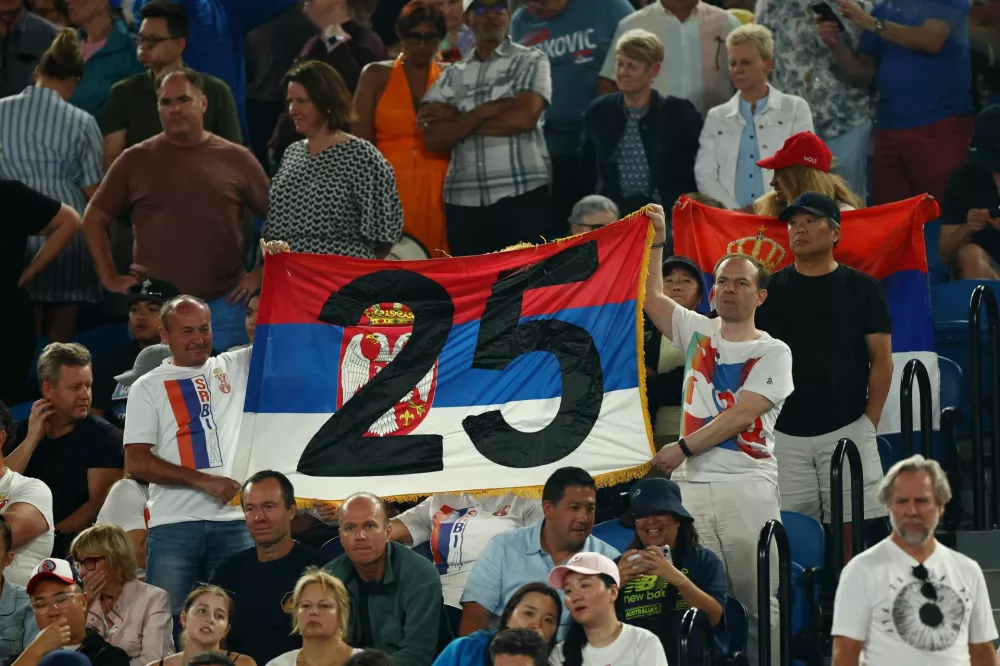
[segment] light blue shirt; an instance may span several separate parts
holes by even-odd
[[[750,104],[739,97],[739,104],[740,114],[745,123],[741,136],[737,161],[735,180],[735,195],[740,207],[748,206],[752,204],[767,191],[767,184],[763,182],[762,170],[756,163],[760,158],[757,137],[757,127],[755,123],[755,116],[761,114],[766,107],[768,98],[766,96],[756,102],[756,114],[752,113]]]
[[[476,602],[491,612],[491,625],[496,623],[507,602],[519,588],[526,584],[539,582],[547,583],[549,574],[556,567],[549,554],[542,549],[540,536],[545,520],[535,525],[521,528],[499,534],[491,539],[477,561],[468,578],[462,598],[461,603]],[[596,537],[589,535],[580,552],[596,552],[613,559],[620,556],[620,552]],[[557,639],[562,640],[568,628],[570,618],[564,607]]]
[[[29,601],[25,588],[12,583],[4,576],[0,596],[0,663],[9,664],[32,642],[39,632]]]

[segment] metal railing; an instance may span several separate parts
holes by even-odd
[[[974,467],[973,473],[974,527],[976,531],[987,529],[987,509],[985,493],[986,481],[986,470],[984,465],[982,412],[983,408],[982,381],[983,352],[981,342],[981,310],[985,303],[986,309],[990,363],[989,385],[990,393],[990,433],[992,480],[992,491],[989,510],[992,514],[991,526],[995,528],[1000,520],[1000,389],[1000,379],[998,371],[998,324],[1000,320],[996,298],[992,290],[986,285],[979,285],[974,289],[970,301],[969,326],[971,359],[970,366],[971,394],[972,440]]]
[[[701,636],[702,657],[700,662],[705,666],[709,666],[713,663],[714,641],[714,632],[708,615],[696,608],[691,608],[683,614],[680,628],[679,649],[679,660],[681,666],[692,666],[692,650],[693,636],[696,629]]]
[[[779,520],[772,519],[765,524],[759,536],[757,553],[758,665],[768,665],[772,664],[771,625],[770,562],[772,541],[776,543],[778,556],[779,580],[778,590],[780,643],[779,662],[780,666],[791,666],[791,646],[792,596],[790,547],[786,531]]]
[[[932,397],[928,372],[922,362],[918,359],[911,359],[904,367],[901,378],[900,397],[901,438],[903,458],[911,457],[914,452],[913,439],[914,435],[913,426],[913,404],[912,389],[914,379],[916,379],[919,389],[921,435],[921,454],[926,458],[931,459],[933,426]]]
[[[858,555],[864,548],[863,530],[864,510],[863,477],[863,466],[859,452],[852,440],[845,438],[839,441],[832,456],[830,471],[831,505],[831,526],[832,570],[830,574],[831,580],[836,584],[844,565],[843,538],[844,510],[843,485],[843,473],[844,459],[846,454],[851,474],[850,484],[851,488],[852,528],[852,556]]]

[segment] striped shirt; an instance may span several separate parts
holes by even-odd
[[[43,194],[70,206],[82,215],[86,206],[83,188],[99,185],[103,176],[103,139],[97,121],[88,113],[69,104],[52,89],[30,86],[19,94],[0,100],[0,178],[17,180]],[[51,302],[95,302],[101,299],[100,286],[82,237],[78,236],[26,289],[33,300]],[[44,241],[41,237],[32,237],[28,243],[27,253],[29,257],[36,253]]]
[[[508,136],[485,136],[472,133],[454,146],[444,186],[444,202],[453,205],[475,207],[492,205],[504,198],[521,195],[549,184],[549,159],[540,119],[532,130]],[[462,114],[488,102],[513,97],[522,92],[535,92],[549,105],[552,92],[550,65],[547,55],[539,49],[521,46],[506,40],[493,53],[487,61],[479,61],[474,49],[462,60],[449,66],[434,83],[421,103],[439,102],[452,105]]]

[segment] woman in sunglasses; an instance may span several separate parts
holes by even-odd
[[[401,40],[402,52],[396,60],[369,64],[363,72],[354,99],[354,108],[359,120],[352,125],[352,133],[375,144],[393,168],[404,215],[404,233],[416,238],[432,256],[441,256],[438,250],[447,250],[443,196],[443,185],[449,162],[448,156],[426,150],[417,126],[417,106],[442,71],[435,60],[442,40],[447,34],[445,18],[439,4],[425,0],[413,0],[403,7],[396,24],[396,31]]]
[[[168,595],[164,590],[136,580],[136,561],[129,538],[120,527],[112,525],[96,525],[81,532],[72,542],[70,552],[81,576],[88,599],[87,627],[95,630],[108,642],[126,652],[133,666],[143,666],[173,652],[172,621]]]

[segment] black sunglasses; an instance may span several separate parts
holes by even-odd
[[[912,572],[913,576],[922,582],[920,590],[925,599],[932,601],[937,601],[938,597],[935,587],[929,580],[929,572],[921,563],[912,568]]]
[[[426,33],[412,32],[405,35],[405,39],[418,44],[423,44],[430,45],[441,41],[441,37],[435,33],[430,32]]]

